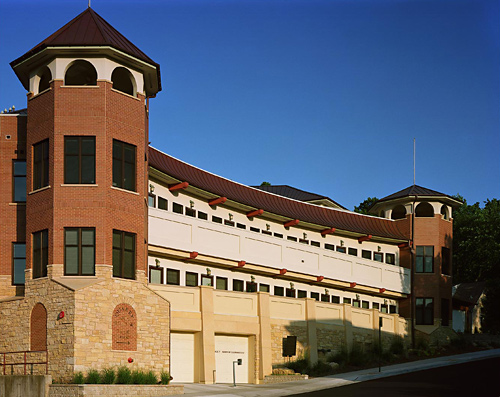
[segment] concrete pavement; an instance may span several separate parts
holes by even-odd
[[[204,385],[200,384],[184,384],[185,395],[190,396],[224,396],[228,397],[232,396],[251,397],[264,396],[268,397],[287,396],[302,393],[343,386],[355,383],[412,372],[451,365],[459,364],[474,361],[496,357],[500,357],[500,349],[488,350],[451,356],[428,359],[382,367],[380,372],[375,368],[340,374],[300,381],[274,384],[255,385],[249,384],[237,384],[236,388],[231,385],[227,384]]]

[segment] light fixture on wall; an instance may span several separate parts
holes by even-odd
[[[255,281],[255,276],[251,275],[251,282],[254,283]]]
[[[194,201],[190,200],[189,204],[190,202],[190,208],[193,209],[195,204]]]
[[[155,189],[154,185],[150,184],[149,186],[149,190],[151,194],[153,193]]]
[[[160,260],[159,259],[155,259],[155,263],[156,267],[159,267],[160,265]]]
[[[329,295],[329,290],[327,289],[325,289],[325,295]]]
[[[342,240],[340,240],[340,246],[344,247],[342,246],[344,246],[344,241]]]
[[[294,283],[292,282],[290,282],[290,289],[292,289],[293,291],[294,287]]]
[[[206,272],[209,277],[211,274],[211,269],[210,268],[206,268]]]
[[[387,299],[384,299],[384,305],[387,305]]]
[[[304,232],[303,235],[303,239],[306,240],[307,240],[307,233]]]
[[[379,245],[377,248],[378,253],[379,252],[381,252],[381,248]]]
[[[359,294],[356,294],[356,300],[358,300],[359,302],[360,298]]]
[[[270,224],[266,224],[266,230],[269,231],[270,229]]]
[[[229,216],[229,220],[232,221],[233,219],[233,214],[229,213],[228,216]]]

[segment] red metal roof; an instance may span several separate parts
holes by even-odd
[[[263,209],[267,212],[329,228],[334,227],[338,229],[369,235],[401,240],[409,239],[400,228],[400,223],[387,219],[363,215],[348,211],[315,205],[290,199],[237,183],[202,170],[163,153],[149,146],[149,165],[154,168],[181,181],[187,181],[191,185],[219,196],[224,196],[233,201],[259,209]]]
[[[160,85],[160,78],[159,65],[150,58],[143,52],[120,33],[92,9],[88,8],[26,53],[11,63],[12,67],[42,50],[47,47],[96,46],[109,46],[126,53],[151,65],[156,67],[158,71],[158,79]]]

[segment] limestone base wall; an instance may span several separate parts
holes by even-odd
[[[54,385],[56,384],[50,386],[49,397],[126,397],[128,396],[133,397],[137,396],[152,397],[184,394],[184,386],[180,385]]]

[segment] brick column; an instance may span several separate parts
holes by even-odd
[[[214,307],[214,291],[213,287],[207,286],[199,286],[200,290],[200,298],[201,320],[202,325],[200,347],[201,345],[200,370],[200,383],[207,384],[214,384],[214,372],[216,368],[215,359],[215,340]]]
[[[259,341],[259,352],[260,358],[259,375],[259,379],[263,380],[266,375],[272,374],[272,348],[271,335],[270,312],[270,298],[269,293],[261,292],[257,292],[258,300],[259,332],[260,330]]]
[[[317,340],[316,313],[315,309],[316,307],[316,300],[311,298],[305,298],[306,315],[307,331],[307,341],[309,349],[310,359],[311,363],[316,363],[318,360],[318,349]]]

